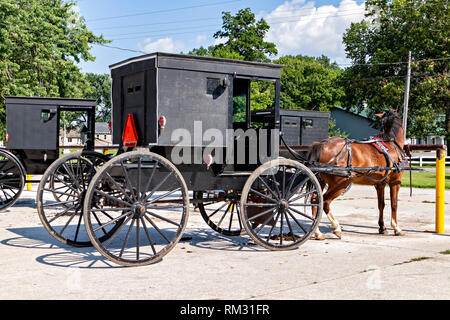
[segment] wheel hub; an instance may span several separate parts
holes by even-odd
[[[280,208],[284,209],[288,209],[289,208],[289,204],[288,201],[287,201],[283,199],[283,201],[282,199],[279,203]]]
[[[146,212],[146,206],[140,203],[137,203],[133,208],[134,214],[134,218],[139,218],[144,216]]]

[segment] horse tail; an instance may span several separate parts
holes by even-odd
[[[307,159],[308,163],[312,164],[321,162],[320,161],[321,155],[322,155],[323,143],[318,142],[314,142],[311,147],[307,154]]]

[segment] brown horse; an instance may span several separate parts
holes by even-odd
[[[375,167],[394,167],[405,161],[405,156],[403,151],[404,143],[403,129],[401,125],[401,120],[396,112],[391,109],[382,114],[377,114],[382,120],[382,132],[373,139],[365,141],[357,141],[339,137],[332,137],[321,142],[314,143],[308,154],[308,160],[312,166],[329,166],[370,168]],[[396,235],[404,235],[403,231],[397,225],[397,210],[398,194],[401,184],[403,170],[384,170],[380,171],[370,170],[348,172],[343,170],[340,175],[324,173],[318,174],[322,189],[329,186],[323,196],[324,206],[324,211],[327,215],[336,236],[341,239],[342,231],[339,223],[330,210],[330,203],[343,193],[353,183],[364,185],[374,185],[377,192],[379,215],[379,234],[388,234],[383,219],[383,212],[385,205],[384,190],[387,183],[390,188],[391,210],[391,225]],[[318,227],[315,232],[316,239],[323,241],[324,237]],[[377,142],[378,147],[373,145],[377,138],[385,142]],[[382,153],[382,149],[386,149],[386,154]]]

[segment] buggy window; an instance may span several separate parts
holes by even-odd
[[[250,81],[247,79],[234,79],[233,86],[233,123],[239,123],[246,122],[246,114],[247,106],[249,98],[249,87]]]

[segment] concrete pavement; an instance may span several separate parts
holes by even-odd
[[[272,252],[252,244],[247,236],[225,237],[209,229],[198,213],[192,210],[183,240],[161,261],[150,266],[130,268],[117,266],[105,259],[92,248],[75,248],[60,244],[47,233],[40,223],[34,201],[35,191],[25,191],[17,204],[8,210],[0,213],[0,299],[231,299],[235,300],[258,299],[450,299],[450,190],[446,190],[446,234],[440,235],[434,234],[434,189],[413,189],[413,198],[409,198],[409,188],[402,188],[400,194],[398,222],[407,235],[397,238],[390,227],[390,215],[389,200],[386,204],[385,220],[390,235],[378,235],[378,214],[376,193],[373,187],[353,186],[351,190],[332,204],[332,210],[344,229],[341,241],[332,234],[328,220],[324,216],[320,228],[327,238],[323,241],[310,240],[298,249],[291,251]]]

